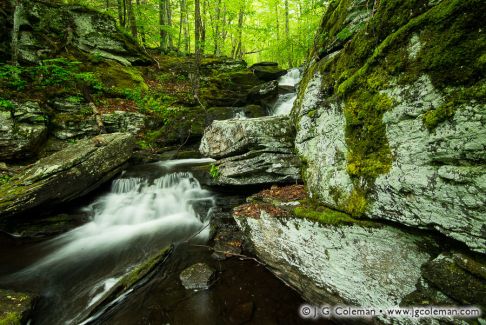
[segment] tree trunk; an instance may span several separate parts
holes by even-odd
[[[221,0],[218,0],[216,6],[215,11],[216,9],[215,16],[215,20],[214,37],[213,35],[214,41],[214,54],[218,56],[220,55],[219,40],[220,36],[219,32],[220,28],[221,8],[220,10],[221,4]]]
[[[134,14],[132,0],[127,0],[127,12],[130,25],[130,30],[133,37],[133,38],[137,40],[138,38],[138,32],[136,23],[136,19]]]
[[[23,10],[23,6],[20,0],[16,0],[13,4],[14,4],[14,11],[13,24],[11,42],[12,60],[12,64],[14,65],[18,65],[19,47],[18,45],[20,29],[21,17]]]
[[[200,72],[200,67],[202,56],[202,47],[201,45],[203,28],[202,23],[200,7],[200,0],[195,0],[195,61],[193,81],[193,89],[194,97],[199,101]]]
[[[238,27],[237,31],[238,31],[236,46],[234,46],[233,54],[233,58],[237,59],[235,58],[241,59],[243,54],[242,45],[242,35],[244,18],[245,10],[244,12],[245,6],[244,8],[245,4],[243,1],[240,5],[240,7],[238,19]]]
[[[142,45],[145,46],[146,44],[146,40],[145,29],[143,25],[140,25],[139,28],[141,37]],[[140,0],[136,0],[137,10],[138,21],[141,21],[143,17],[142,18],[141,8],[140,10],[141,5]]]
[[[167,21],[167,0],[159,0],[159,21],[160,43],[160,51],[163,53],[167,53],[168,45]]]
[[[117,0],[118,18],[120,26],[125,27],[124,12],[124,0]]]
[[[167,28],[168,46],[169,50],[173,50],[174,46],[173,44],[173,40],[171,31],[172,25],[172,13],[171,0],[166,0],[167,18]]]
[[[277,41],[281,40],[280,39],[280,25],[279,16],[278,3],[276,0],[275,5],[276,23],[276,31]]]
[[[292,67],[292,51],[290,41],[290,37],[289,18],[289,7],[288,0],[285,0],[285,28],[286,44],[286,48],[288,55],[288,62],[289,68]]]

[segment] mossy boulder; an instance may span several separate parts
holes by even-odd
[[[482,58],[486,49],[486,41],[480,14],[486,7],[481,1],[382,1],[373,13],[364,0],[341,0],[331,2],[325,14],[300,85],[298,97],[292,114],[297,127],[296,148],[305,165],[303,174],[310,191],[324,204],[359,217],[383,218],[418,228],[433,228],[479,252],[485,253],[486,189],[482,184],[486,178],[484,154],[486,146],[485,69]]]
[[[40,60],[65,55],[73,55],[78,56],[93,55],[106,59],[116,61],[126,66],[151,64],[151,60],[141,49],[134,40],[117,29],[116,20],[105,14],[79,6],[69,6],[54,2],[30,0],[21,0],[22,8],[20,12],[19,58],[22,62],[31,63],[36,63]],[[9,21],[13,21],[13,12],[10,11]],[[11,30],[11,23],[7,23],[7,28]]]
[[[0,186],[0,217],[16,215],[38,206],[51,207],[57,203],[66,202],[83,195],[93,190],[116,175],[120,171],[131,156],[135,138],[130,134],[114,133],[78,141],[62,150],[38,161],[31,167],[15,176],[7,183]]]

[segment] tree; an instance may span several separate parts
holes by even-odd
[[[133,38],[137,39],[138,37],[138,32],[135,15],[134,16],[133,5],[132,0],[126,0],[127,2],[127,13],[129,21],[131,34],[132,34]]]

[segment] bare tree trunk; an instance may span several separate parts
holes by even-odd
[[[160,43],[160,51],[163,53],[167,53],[168,45],[167,21],[167,0],[159,0],[159,21]]]
[[[146,40],[145,29],[143,25],[140,25],[139,28],[141,37],[142,45],[145,46],[146,44]],[[140,0],[136,0],[137,9],[138,21],[141,21],[143,17],[142,18],[141,8],[140,10],[141,5]]]
[[[130,30],[133,37],[134,38],[137,40],[138,36],[138,32],[136,23],[136,19],[134,14],[132,0],[127,0],[127,12],[130,25]]]
[[[219,44],[220,32],[219,34],[220,29],[221,9],[220,10],[221,4],[221,0],[218,0],[216,6],[216,11],[215,15],[216,15],[215,19],[214,38],[214,54],[218,56],[221,54],[220,51]]]
[[[169,50],[173,50],[174,48],[172,34],[170,31],[172,26],[172,13],[171,0],[166,0],[167,18],[167,25],[168,31],[167,29],[168,39],[168,46]]]
[[[245,10],[244,12],[245,6],[244,0],[240,5],[240,7],[238,19],[238,30],[237,28],[238,33],[236,42],[236,46],[234,46],[233,54],[233,58],[237,59],[235,58],[241,59],[243,54],[242,47],[242,35],[244,18]]]
[[[277,41],[280,40],[280,24],[279,17],[278,2],[275,2],[275,6],[276,22],[276,29],[277,37]]]
[[[188,5],[187,0],[184,0],[185,7],[184,12],[185,12],[184,19],[184,31],[185,47],[185,51],[186,53],[190,53],[191,49],[191,38],[189,20],[188,16],[189,14]]]
[[[288,0],[285,0],[285,26],[286,44],[286,48],[288,55],[288,63],[289,67],[292,67],[292,51],[290,43],[290,37],[289,18],[289,7]]]
[[[224,51],[224,47],[226,42],[227,34],[227,8],[225,3],[224,2],[223,9],[222,19],[221,34],[221,41],[219,47],[219,54],[220,54]]]
[[[125,27],[124,14],[124,0],[117,0],[118,18],[120,26]]]
[[[202,43],[201,45],[203,29],[201,16],[200,5],[200,0],[195,0],[195,61],[193,81],[193,90],[194,96],[200,103],[199,97],[200,75],[200,67],[202,56]]]
[[[11,42],[12,60],[12,64],[17,66],[18,62],[19,50],[19,45],[18,47],[20,29],[21,17],[23,10],[23,6],[20,0],[16,0],[13,4],[15,9],[14,10],[13,24]]]

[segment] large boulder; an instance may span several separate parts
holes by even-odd
[[[47,118],[40,108],[38,103],[34,102],[26,102],[22,104],[13,104],[11,110],[2,110],[0,107],[0,161],[5,160],[10,160],[28,158],[35,156],[46,138],[47,132]]]
[[[200,152],[205,156],[221,160],[216,163],[212,173],[216,183],[226,185],[250,185],[274,183],[297,182],[300,178],[300,163],[293,153],[293,138],[295,131],[287,117],[264,117],[249,119],[234,119],[222,121],[215,121],[205,130],[200,147]]]
[[[60,151],[40,160],[31,167],[11,179],[0,187],[0,217],[18,214],[37,206],[47,206],[55,203],[66,202],[90,192],[119,173],[132,154],[132,149],[134,145],[134,138],[132,134],[115,133],[102,135],[79,141]]]
[[[415,227],[433,229],[464,243],[475,251],[486,253],[486,167],[484,158],[486,150],[486,101],[484,95],[485,72],[484,55],[486,48],[485,35],[481,28],[481,12],[486,9],[486,4],[480,1],[382,2],[373,14],[362,0],[343,1],[332,2],[325,16],[301,84],[293,113],[297,129],[296,148],[300,156],[306,161],[305,180],[309,188],[322,203],[357,216],[385,219]]]
[[[305,192],[297,186],[280,188],[274,187],[249,198],[250,203],[234,208],[233,216],[256,255],[280,278],[299,292],[307,301],[316,305],[347,305],[367,307],[389,307],[398,306],[403,298],[415,290],[415,285],[421,277],[421,267],[433,257],[430,247],[435,245],[431,238],[418,236],[391,226],[374,222],[357,220],[343,213],[324,208],[319,208],[308,203]]]
[[[149,64],[152,60],[137,46],[135,41],[117,29],[116,22],[112,17],[80,6],[68,6],[53,2],[29,0],[22,0],[18,11],[20,24],[19,45],[19,57],[21,61],[28,63],[36,63],[42,59],[53,57],[70,48],[107,59],[117,61],[127,66],[134,65]],[[10,20],[14,19],[12,12]],[[11,23],[6,26],[11,27]]]
[[[457,252],[443,251],[449,249],[446,244],[431,236],[371,220],[356,219],[347,214],[319,205],[307,195],[303,186],[294,185],[283,187],[272,187],[248,198],[248,203],[235,208],[233,216],[241,230],[249,248],[254,251],[259,259],[266,264],[273,273],[300,293],[306,301],[317,306],[329,305],[333,308],[340,305],[344,305],[368,308],[373,307],[386,308],[416,306],[440,306],[447,307],[476,306],[484,309],[485,301],[484,296],[486,271],[484,259]],[[377,317],[353,319],[351,324],[414,324],[423,323],[403,318],[387,318],[382,314]],[[444,318],[439,319],[427,319],[423,324],[468,324],[460,319]],[[335,320],[347,324],[350,319],[342,319]]]

